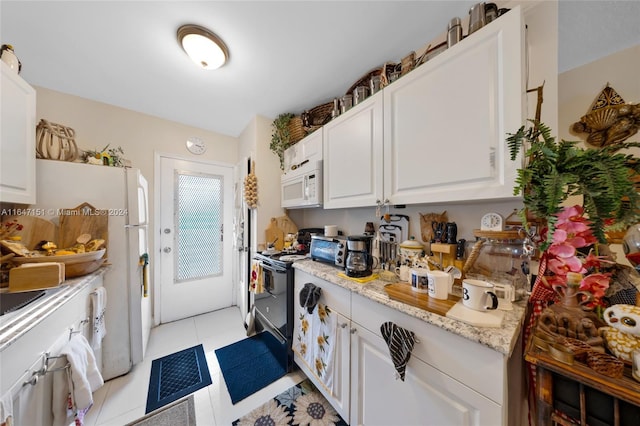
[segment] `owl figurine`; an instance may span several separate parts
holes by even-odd
[[[611,353],[622,360],[632,362],[631,353],[636,349],[640,349],[640,306],[629,305],[625,304],[617,304],[611,306],[604,311],[604,319],[608,325],[600,329],[602,337],[604,337],[607,347]]]

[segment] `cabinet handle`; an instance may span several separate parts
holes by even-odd
[[[344,324],[340,324],[340,328],[344,328],[343,329],[347,327],[349,325],[346,323],[342,323]]]
[[[350,332],[351,334],[355,334],[357,331],[357,329],[355,328],[351,328]]]

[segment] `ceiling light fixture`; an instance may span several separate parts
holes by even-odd
[[[219,68],[224,65],[229,56],[228,49],[222,40],[212,32],[203,27],[197,25],[189,24],[180,27],[177,32],[178,41],[181,45],[187,54],[196,64],[204,69],[211,70]]]

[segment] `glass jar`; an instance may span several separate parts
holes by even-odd
[[[530,281],[529,258],[524,254],[523,239],[511,239],[477,238],[477,241],[467,241],[465,245],[465,277],[479,279],[494,283],[497,297],[513,302],[523,299],[528,294]],[[475,246],[479,246],[477,257],[473,253]]]

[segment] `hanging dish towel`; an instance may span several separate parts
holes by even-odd
[[[308,313],[312,313],[321,295],[321,288],[311,283],[306,283],[301,290],[299,296],[300,302],[300,306],[307,309]]]
[[[66,426],[73,421],[78,426],[82,425],[84,415],[91,407],[93,403],[92,393],[104,385],[104,381],[97,367],[93,351],[85,337],[80,334],[75,334],[61,351],[59,355],[65,355],[69,367],[63,371],[53,373],[53,389],[52,410],[54,417],[54,426],[62,425]]]
[[[255,260],[252,264],[252,268],[250,280],[250,291],[252,291],[256,294],[260,294],[260,293],[264,292],[263,281],[262,277],[263,273],[261,263]]]
[[[11,426],[13,423],[13,402],[11,393],[7,392],[0,400],[0,426]]]
[[[334,386],[336,382],[334,378],[336,371],[335,360],[336,348],[339,343],[338,338],[337,315],[327,306],[319,302],[311,314],[303,310],[300,316],[300,326],[295,332],[297,336],[293,345],[293,349],[304,361],[308,369],[310,369],[332,395],[334,394]]]
[[[392,322],[386,322],[381,325],[381,333],[388,347],[396,372],[397,377],[404,381],[405,377],[406,366],[411,356],[412,350],[417,340],[414,333],[396,325]]]
[[[92,319],[91,324],[92,328],[91,345],[92,348],[97,351],[101,347],[103,338],[106,334],[105,314],[107,299],[107,293],[105,287],[97,287],[90,295],[90,302]]]

